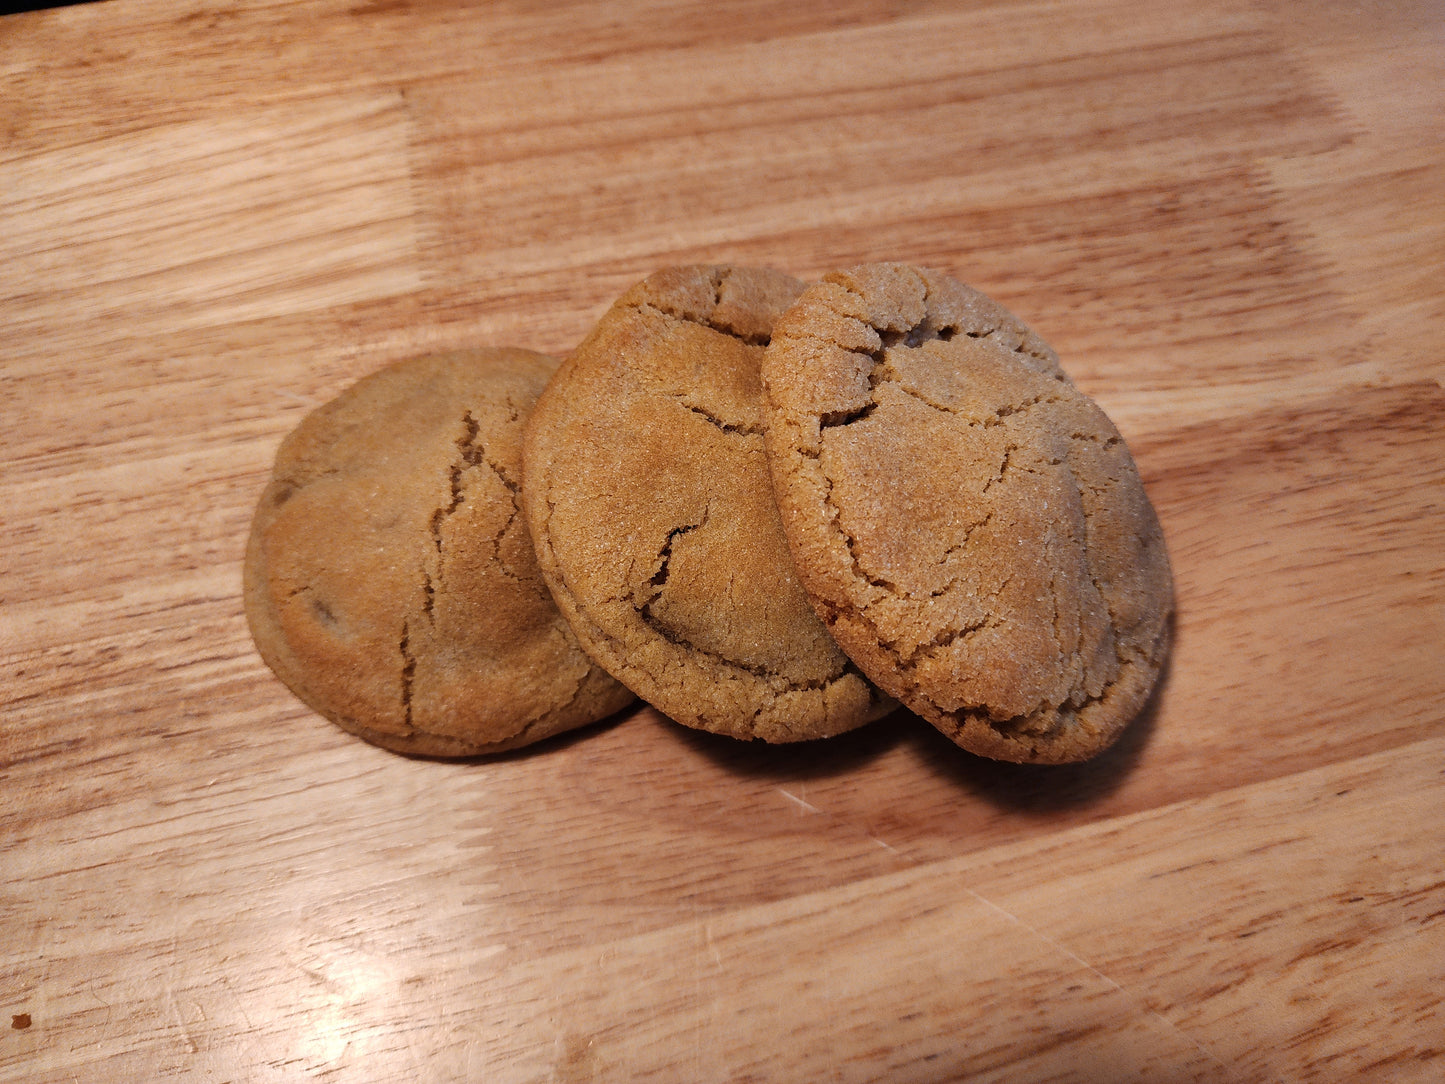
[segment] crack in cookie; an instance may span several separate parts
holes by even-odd
[[[641,296],[630,301],[628,306],[638,311],[647,311],[710,329],[749,346],[766,347],[771,339],[770,299],[761,294],[751,272],[738,278],[740,282],[745,279],[741,291],[747,300],[735,305],[723,296],[734,276],[732,267],[707,268],[711,297],[710,305],[700,304],[701,290],[684,293],[668,293],[671,283],[658,283],[659,289],[640,291]]]
[[[747,436],[760,436],[764,430],[761,423],[733,422],[725,419],[705,406],[689,401],[679,395],[676,400],[683,408],[702,419],[723,432]]]
[[[404,736],[410,736],[414,729],[413,716],[413,690],[417,665],[417,661],[410,651],[410,630],[409,623],[403,620],[398,648],[403,664],[401,671],[400,698],[403,714]]]

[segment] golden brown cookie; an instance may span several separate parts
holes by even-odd
[[[558,362],[547,355],[501,348],[415,358],[368,376],[305,418],[280,446],[273,473],[255,514],[245,565],[245,606],[255,642],[266,663],[304,702],[345,729],[377,745],[400,752],[436,756],[463,756],[510,749],[606,717],[632,701],[632,695],[585,656],[540,579],[518,498],[522,422]]]
[[[858,726],[890,708],[834,644],[796,581],[777,516],[763,448],[758,367],[774,319],[797,295],[802,285],[777,272],[725,267],[685,267],[658,272],[624,294],[565,362],[537,403],[526,430],[524,504],[543,576],[586,650],[644,699],[681,724],[737,737],[782,742],[832,735]]]
[[[999,305],[946,276],[897,264],[877,264],[828,275],[779,319],[762,367],[769,456],[782,519],[800,579],[839,644],[871,679],[966,749],[1001,760],[1057,763],[1086,759],[1108,746],[1147,700],[1167,651],[1173,582],[1160,528],[1130,454],[1111,421],[1067,379],[1050,347]]]

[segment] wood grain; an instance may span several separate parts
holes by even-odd
[[[241,1080],[1437,1080],[1445,1059],[1444,987],[1445,419],[1438,268],[1445,265],[1445,23],[1436,4],[1130,0],[555,3],[108,2],[0,18],[0,533],[0,1080]],[[971,759],[904,712],[832,742],[774,750],[685,731],[646,708],[532,750],[464,765],[408,760],[362,745],[305,710],[259,662],[241,614],[239,564],[252,509],[280,438],[309,410],[382,363],[426,350],[498,342],[563,353],[630,282],[667,262],[763,263],[804,276],[873,257],[934,264],[995,295],[1038,329],[1125,432],[1162,519],[1178,582],[1177,648],[1161,692],[1116,748],[1090,764],[1044,771]]]

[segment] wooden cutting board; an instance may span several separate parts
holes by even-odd
[[[1152,2],[556,2],[109,2],[0,18],[0,524],[0,1078],[7,1080],[945,1081],[1437,1080],[1445,1069],[1445,800],[1445,394],[1440,386],[1445,230],[1445,17],[1435,3]],[[904,713],[829,743],[769,749],[685,731],[647,709],[529,752],[464,765],[406,760],[353,740],[301,707],[253,652],[241,609],[238,571],[249,519],[280,438],[310,409],[383,363],[425,350],[494,343],[565,353],[627,284],[680,261],[768,264],[805,277],[874,258],[935,265],[994,295],[1041,332],[1126,435],[1161,517],[1178,579],[1177,647],[1160,695],[1114,750],[1087,766],[1032,770],[971,758]]]

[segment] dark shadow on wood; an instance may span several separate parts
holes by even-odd
[[[743,741],[674,724],[675,739],[691,750],[710,759],[727,771],[754,778],[802,780],[832,777],[854,771],[902,743],[915,725],[925,725],[905,711],[900,710],[862,727],[831,738],[789,743],[771,744],[759,741]]]
[[[927,722],[903,709],[857,730],[833,738],[781,745],[741,741],[674,725],[675,739],[732,772],[751,777],[803,780],[836,776],[851,772],[897,748],[907,746],[921,770],[952,781],[962,791],[969,792],[1008,812],[1040,813],[1088,807],[1112,795],[1136,768],[1156,728],[1161,692],[1167,685],[1173,657],[1172,650],[1147,701],[1113,746],[1087,762],[1062,765],[1026,765],[990,760],[959,749]]]
[[[1112,795],[1136,768],[1155,731],[1162,691],[1167,685],[1173,656],[1171,652],[1145,705],[1111,747],[1090,760],[1081,763],[1060,765],[1031,765],[1007,763],[969,755],[955,748],[942,734],[929,727],[914,740],[929,747],[920,751],[919,759],[935,773],[950,778],[963,788],[1006,810],[1027,813],[1043,813],[1088,807]]]

